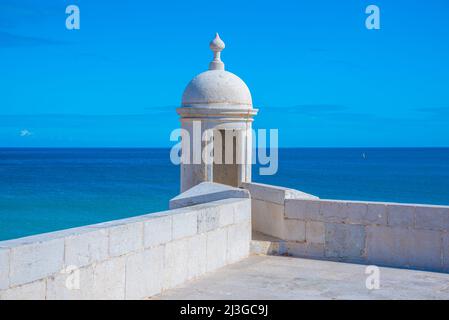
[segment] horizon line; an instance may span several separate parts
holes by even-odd
[[[173,146],[110,146],[31,146],[33,147],[25,146],[0,146],[0,149],[171,149]],[[449,146],[293,146],[287,146],[285,147],[279,147],[276,149],[359,149],[363,148],[368,149],[449,149]]]

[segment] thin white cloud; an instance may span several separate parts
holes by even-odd
[[[20,131],[20,137],[27,137],[32,135],[33,133],[26,129],[24,129]]]

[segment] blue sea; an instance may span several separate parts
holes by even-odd
[[[8,239],[165,210],[168,206],[168,200],[179,193],[179,167],[171,164],[168,149],[12,149],[2,148],[0,152],[0,240]],[[279,170],[275,176],[260,176],[256,165],[253,169],[253,181],[291,187],[324,198],[438,204],[449,204],[449,148],[300,148],[300,149],[279,149]]]

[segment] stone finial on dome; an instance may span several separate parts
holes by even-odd
[[[210,42],[210,48],[214,53],[214,57],[213,61],[210,62],[209,66],[209,70],[224,70],[224,64],[221,60],[220,55],[221,55],[221,51],[225,48],[225,44],[224,43],[220,38],[218,33],[216,33],[216,35],[214,39]]]

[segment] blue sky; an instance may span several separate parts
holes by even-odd
[[[169,133],[180,125],[175,109],[179,105],[184,87],[193,76],[206,69],[211,58],[208,44],[217,30],[227,45],[222,57],[228,70],[237,74],[247,83],[252,93],[254,105],[260,109],[254,125],[259,128],[279,128],[280,147],[423,146],[449,146],[449,3],[445,0],[417,1],[352,0],[282,1],[195,1],[11,0],[0,0],[0,146],[9,147],[93,147],[97,146],[156,147],[170,146]],[[81,12],[81,29],[68,31],[65,27],[65,7],[70,4],[78,5]],[[365,8],[370,4],[379,5],[381,12],[381,30],[365,29]]]

